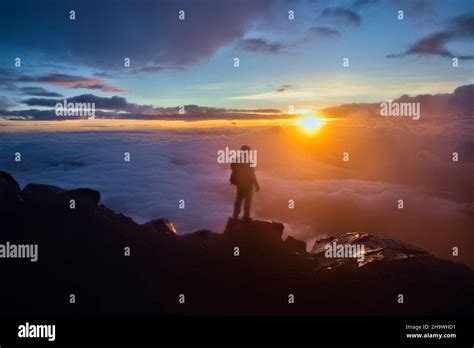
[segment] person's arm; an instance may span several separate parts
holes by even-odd
[[[253,181],[253,185],[255,186],[256,193],[257,192],[260,190],[260,187],[256,177],[255,170],[256,169],[252,168]]]

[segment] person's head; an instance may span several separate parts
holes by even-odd
[[[240,149],[240,150],[247,151],[251,150],[251,147],[247,145],[242,145]]]

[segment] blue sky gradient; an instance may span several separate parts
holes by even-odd
[[[434,1],[417,0],[353,1],[216,0],[212,1],[52,1],[7,0],[0,3],[0,110],[10,110],[47,109],[41,105],[24,104],[27,97],[42,97],[51,92],[69,98],[85,94],[106,97],[119,96],[131,103],[156,107],[174,108],[180,105],[196,105],[221,108],[253,109],[268,108],[285,111],[290,104],[302,109],[313,109],[345,103],[378,101],[396,98],[403,94],[450,93],[458,86],[472,83],[473,69],[474,3],[468,0]],[[460,57],[459,67],[452,68],[452,57]],[[46,89],[28,96],[32,86]],[[342,57],[349,57],[350,67],[342,67]],[[131,67],[123,67],[124,57],[131,58]],[[185,21],[179,21],[178,15],[181,9],[185,11]],[[240,58],[240,68],[233,67],[234,57]],[[69,20],[69,10],[75,10],[76,20]],[[288,20],[289,10],[295,11],[295,20]],[[404,10],[404,20],[397,19],[398,10]],[[16,57],[21,57],[21,68],[14,65]]]

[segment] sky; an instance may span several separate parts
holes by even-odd
[[[258,151],[258,177],[262,190],[254,196],[253,217],[285,222],[285,232],[311,244],[315,239],[352,231],[388,235],[420,246],[440,257],[453,259],[452,246],[461,246],[460,261],[474,267],[472,252],[474,217],[472,174],[474,166],[473,140],[474,92],[474,2],[470,0],[348,0],[342,1],[294,0],[159,0],[45,1],[5,0],[0,2],[0,169],[11,173],[23,187],[32,182],[68,188],[87,187],[101,191],[101,203],[142,223],[163,216],[174,222],[180,234],[205,229],[221,232],[231,212],[234,193],[228,181],[230,166],[216,163],[216,150],[248,144]],[[96,104],[96,120],[57,118],[53,107],[64,101]],[[380,117],[380,102],[391,100],[421,104],[421,119]],[[301,114],[325,117],[316,131],[308,132],[295,122]],[[403,197],[407,207],[401,212],[394,202]],[[177,200],[186,200],[186,210],[178,209]],[[295,199],[296,209],[288,210],[288,199]],[[131,153],[131,163],[123,161],[124,151]],[[13,161],[16,152],[21,152],[22,162]],[[350,162],[342,161],[344,152],[350,153]],[[289,106],[293,104],[296,115],[288,115]],[[457,152],[460,160],[455,163],[451,157]],[[178,18],[180,10],[184,10],[184,21]],[[124,58],[130,58],[130,66],[124,66]],[[349,66],[343,67],[344,58],[349,58]],[[398,20],[398,11],[403,11],[403,20]],[[234,58],[239,58],[239,67],[234,66]],[[458,58],[458,66],[453,67],[453,58]],[[15,66],[17,57],[21,59],[21,66]],[[182,104],[186,113],[178,113]]]
[[[396,98],[402,95],[452,93],[456,87],[473,83],[474,2],[467,0],[438,1],[412,0],[349,0],[345,1],[281,0],[112,1],[51,1],[5,0],[0,5],[0,117],[40,119],[51,119],[54,104],[65,99],[81,102],[96,102],[102,117],[138,117],[164,118],[172,116],[185,119],[189,117],[213,118],[228,114],[234,117],[271,117],[288,112],[289,105],[294,105],[296,112],[355,102],[373,102]],[[177,113],[179,105],[185,105],[186,115]],[[459,66],[454,68],[451,61],[455,57],[459,58]],[[349,58],[349,67],[342,66],[344,57]],[[124,66],[124,58],[130,58],[130,67]],[[15,66],[16,58],[21,58],[21,66]],[[180,10],[184,10],[184,20],[179,19]],[[234,66],[234,58],[239,58],[239,67]],[[398,19],[399,11],[403,11],[403,20]],[[289,19],[291,10],[295,19]]]

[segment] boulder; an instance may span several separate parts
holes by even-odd
[[[66,191],[56,186],[37,184],[29,184],[24,187],[22,194],[23,198],[28,202],[35,202],[42,201],[45,203],[49,203],[56,202],[60,199],[60,195]]]
[[[0,170],[0,209],[3,210],[14,209],[17,205],[21,203],[22,199],[21,198],[21,192],[19,184],[16,181],[9,173]]]
[[[144,229],[150,232],[159,236],[172,237],[178,236],[177,235],[177,231],[174,225],[169,219],[164,218],[160,218],[148,222],[142,225]]]
[[[100,201],[101,197],[100,192],[92,189],[86,188],[77,188],[79,189],[70,190],[62,194],[69,200],[75,199],[77,208],[92,209],[97,207]]]
[[[402,261],[410,259],[415,260],[419,260],[425,262],[425,256],[429,255],[427,252],[419,248],[387,236],[370,234],[365,232],[348,232],[335,237],[330,237],[316,241],[311,252],[316,256],[319,264],[321,268],[331,269],[351,264],[357,268],[372,266],[381,262],[388,263]],[[349,252],[350,255],[339,256],[329,253],[330,257],[326,256],[326,252],[330,247],[332,250],[340,248],[345,248],[345,253]],[[354,251],[361,251],[354,257]]]
[[[205,241],[209,239],[218,235],[210,230],[202,229],[204,230],[200,230],[190,233],[181,236],[180,239],[184,240],[193,241]]]
[[[249,221],[231,218],[229,218],[224,232],[224,236],[229,239],[255,245],[255,247],[274,248],[282,248],[283,244],[282,241],[282,237],[284,226],[282,223],[271,221],[251,220]]]
[[[39,184],[29,184],[22,190],[22,195],[27,203],[37,206],[61,209],[69,209],[71,199],[75,199],[75,209],[80,212],[93,210],[97,207],[100,200],[100,192],[87,188],[80,188],[72,190],[65,190],[55,186]]]
[[[290,236],[288,236],[283,243],[284,248],[290,253],[306,254],[306,243],[303,241],[297,240],[294,238]]]

